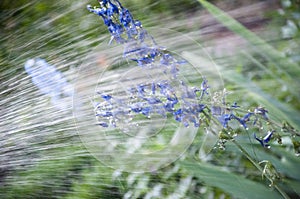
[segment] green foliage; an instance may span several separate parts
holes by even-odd
[[[299,115],[300,115],[297,103],[299,100],[299,89],[295,86],[299,81],[299,72],[300,66],[296,63],[288,58],[282,53],[253,33],[227,14],[211,4],[203,0],[198,0],[212,15],[226,27],[245,39],[255,48],[253,50],[265,59],[254,58],[248,51],[243,54],[250,59],[252,63],[253,63],[261,69],[266,72],[260,79],[250,78],[231,70],[223,68],[222,73],[227,80],[241,87],[247,91],[247,95],[246,100],[252,99],[261,105],[266,106],[272,116],[279,124],[274,124],[280,127],[280,121],[285,120],[297,129],[299,129]],[[287,154],[280,154],[277,150],[276,156],[283,157],[281,158],[293,157],[292,162],[285,164],[269,153],[265,154],[263,150],[258,150],[254,153],[248,154],[254,146],[251,143],[251,148],[237,144],[237,141],[232,141],[256,167],[261,171],[261,167],[255,163],[259,160],[253,160],[252,158],[258,159],[266,163],[262,174],[268,174],[272,185],[274,180],[279,180],[279,175],[276,171],[280,171],[282,174],[286,172],[296,172],[297,168],[289,168],[289,166],[299,164],[299,158],[289,153],[292,151],[287,148],[282,150]],[[267,85],[271,84],[274,89],[284,85],[289,91],[284,94],[292,96],[294,102],[290,104],[280,101],[280,97],[276,98],[277,95],[273,95],[272,89]],[[284,134],[286,139],[294,139],[299,136],[289,131],[289,134]],[[298,181],[296,173],[284,174],[292,178],[296,178],[294,184]],[[293,153],[298,154],[297,142],[292,144],[296,149]],[[280,189],[276,188],[284,197],[289,197]],[[292,185],[285,184],[283,189]],[[249,186],[251,190],[256,188]],[[249,150],[244,151],[245,147]]]
[[[227,171],[223,171],[223,168],[210,165],[206,163],[200,163],[193,160],[186,160],[181,163],[182,167],[192,174],[205,184],[210,186],[217,187],[226,192],[230,194],[235,198],[255,198],[259,199],[270,198],[280,198],[279,194],[275,192],[271,189],[265,185],[249,180],[242,176],[231,173]]]

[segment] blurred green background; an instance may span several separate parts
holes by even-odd
[[[234,143],[227,141],[225,151],[212,147],[219,140],[213,137],[210,145],[206,139],[206,129],[201,128],[194,142],[180,159],[165,168],[152,173],[137,174],[123,172],[106,167],[98,161],[85,149],[77,135],[71,113],[61,113],[43,106],[47,99],[39,95],[24,71],[24,63],[28,58],[40,57],[59,67],[59,70],[67,74],[79,67],[91,51],[108,37],[108,33],[100,18],[86,10],[86,4],[97,5],[97,1],[54,1],[38,0],[30,1],[24,0],[12,1],[2,0],[0,4],[0,70],[1,86],[0,107],[1,111],[0,122],[0,198],[165,198],[278,198],[282,197],[262,174],[266,172],[289,198],[300,198],[300,188],[299,157],[294,154],[300,153],[298,136],[293,136],[291,127],[285,132],[280,133],[283,137],[283,145],[274,144],[270,150],[263,149],[257,142],[252,141],[252,133],[240,135],[236,139],[257,163],[264,161],[260,165],[265,170],[259,171],[245,156],[245,151],[241,151]],[[233,92],[227,96],[228,101],[236,101],[244,107],[265,106],[270,112],[270,117],[278,124],[279,132],[282,121],[286,121],[299,130],[300,124],[300,91],[299,87],[300,73],[300,4],[299,0],[263,1],[254,0],[240,1],[210,1],[242,23],[243,27],[235,26],[221,19],[218,23],[212,15],[219,16],[217,10],[210,10],[213,15],[209,14],[209,9],[195,0],[177,0],[173,1],[159,0],[128,0],[120,2],[133,13],[134,18],[141,20],[145,28],[168,28],[187,35],[202,45],[209,53],[219,69],[227,90]],[[249,30],[258,35],[262,42],[247,32]],[[193,58],[197,63],[197,48],[193,53]],[[69,75],[69,81],[74,83],[75,76]]]

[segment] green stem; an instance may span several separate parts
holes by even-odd
[[[271,176],[266,175],[263,171],[262,167],[255,161],[252,158],[248,152],[237,142],[235,141],[237,140],[232,139],[231,140],[247,158],[265,177],[271,182],[273,182],[273,180],[269,177]],[[273,185],[276,190],[282,195],[284,199],[290,199],[290,198],[280,187],[275,184]]]

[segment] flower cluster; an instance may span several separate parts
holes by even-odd
[[[225,128],[228,126],[228,122],[231,120],[236,120],[246,129],[248,129],[247,122],[249,122],[252,116],[253,117],[255,118],[252,123],[252,125],[255,125],[258,120],[258,116],[260,116],[267,121],[268,120],[268,116],[267,115],[268,111],[264,108],[263,107],[259,107],[255,108],[253,112],[249,112],[247,113],[243,116],[241,118],[235,115],[232,110],[233,110],[239,107],[235,102],[229,109],[230,113],[221,113],[224,112],[221,107],[217,106],[213,106],[211,109],[213,115],[216,116],[224,128]]]
[[[101,99],[95,106],[95,113],[99,125],[103,127],[118,127],[118,121],[125,117],[128,121],[132,120],[136,115],[143,115],[149,119],[154,113],[166,118],[171,115],[176,121],[182,123],[186,128],[192,124],[196,127],[200,127],[200,114],[207,110],[221,123],[224,128],[227,128],[230,120],[237,120],[246,130],[251,120],[253,125],[255,125],[259,116],[268,121],[266,109],[260,107],[255,109],[253,112],[249,112],[242,116],[235,115],[234,110],[238,108],[237,104],[233,104],[230,108],[225,109],[220,106],[214,106],[206,104],[203,99],[208,93],[209,86],[207,80],[203,78],[199,88],[187,86],[185,82],[178,78],[180,65],[184,65],[186,61],[178,60],[164,48],[158,46],[152,37],[144,30],[140,21],[134,20],[130,12],[125,8],[121,4],[118,0],[102,0],[99,7],[86,6],[89,11],[101,16],[111,35],[113,40],[120,44],[124,45],[124,52],[123,56],[129,60],[136,62],[138,66],[148,69],[157,68],[169,77],[169,79],[156,80],[155,82],[147,82],[128,88],[129,98],[125,99],[120,99],[109,94],[105,93],[99,93]],[[274,131],[270,131],[265,137],[259,138],[254,134],[255,139],[260,142],[263,147],[267,147]]]
[[[222,125],[224,129],[228,128],[229,124],[230,121],[235,120],[246,130],[250,129],[248,127],[249,125],[253,126],[257,125],[258,122],[259,121],[263,120],[266,122],[270,121],[269,120],[267,113],[269,112],[264,108],[262,107],[258,107],[253,110],[255,111],[248,111],[246,114],[239,116],[240,115],[237,110],[240,107],[235,103],[229,107],[223,108],[219,106],[212,106],[211,108],[211,112],[214,117],[218,119],[218,120]],[[269,147],[269,143],[275,131],[274,130],[270,130],[267,134],[267,135],[262,138],[257,137],[255,133],[254,134],[254,138],[264,147]],[[259,124],[258,124],[259,127],[261,125]]]
[[[109,0],[105,1],[99,1],[100,7],[93,7],[89,5],[86,7],[89,11],[101,16],[111,35],[111,39],[110,44],[113,40],[120,44],[124,44],[124,51],[123,56],[128,59],[137,63],[138,65],[143,67],[148,66],[152,67],[157,64],[154,63],[159,60],[161,66],[164,66],[166,71],[168,70],[176,77],[178,65],[185,62],[177,61],[174,57],[167,53],[165,48],[158,46],[154,40],[151,35],[149,35],[145,29],[143,29],[141,22],[137,20],[134,20],[130,12],[125,8],[121,4],[118,0],[112,1]]]
[[[168,118],[168,115],[172,115],[176,121],[181,122],[187,128],[192,122],[196,128],[200,126],[199,119],[199,115],[207,105],[199,103],[199,96],[203,96],[203,93],[207,92],[205,88],[204,90],[194,88],[190,89],[182,83],[180,93],[166,80],[160,82],[153,82],[149,84],[139,84],[135,87],[128,88],[128,92],[131,97],[125,101],[108,94],[99,93],[102,100],[95,105],[95,112],[100,126],[107,127],[111,126],[117,127],[117,122],[125,115],[131,119],[138,114],[139,115],[143,115],[147,118],[151,118],[151,115],[157,114],[164,118]]]
[[[63,110],[71,107],[72,102],[71,98],[73,95],[73,87],[66,79],[61,72],[57,71],[54,66],[48,64],[45,60],[40,58],[32,59],[27,60],[24,66],[26,72],[31,78],[33,83],[37,86],[41,93],[45,94],[51,98],[51,103],[59,109]]]
[[[170,53],[164,48],[158,46],[154,40],[143,28],[141,23],[133,18],[130,12],[121,5],[119,1],[100,1],[100,8],[87,6],[89,11],[101,16],[111,35],[113,40],[120,44],[123,44],[125,49],[123,56],[128,59],[137,63],[138,66],[150,69],[158,68],[167,76],[171,79],[163,79],[152,82],[147,82],[135,86],[128,89],[128,93],[131,97],[125,101],[111,95],[100,93],[102,100],[95,105],[95,113],[100,125],[104,127],[112,126],[116,127],[117,123],[124,114],[131,118],[135,115],[143,115],[150,119],[152,114],[158,114],[163,117],[167,117],[169,115],[173,115],[176,121],[181,122],[186,127],[193,123],[195,127],[199,127],[199,114],[206,106],[198,102],[207,93],[208,87],[207,82],[204,78],[200,88],[189,88],[183,81],[176,78],[179,71],[179,66],[187,63],[181,60],[179,61]],[[179,88],[175,88],[172,82],[176,81]]]
[[[89,11],[101,16],[104,22],[112,36],[112,39],[119,43],[125,43],[134,38],[143,41],[146,35],[146,32],[142,29],[142,25],[141,24],[138,20],[134,20],[130,12],[125,8],[124,8],[118,0],[110,1],[112,0],[103,0],[98,2],[101,4],[99,8],[96,7],[92,8],[92,6],[88,5],[87,8]]]

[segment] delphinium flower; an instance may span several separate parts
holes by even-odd
[[[146,70],[158,69],[169,79],[159,79],[152,82],[139,83],[127,89],[133,101],[129,102],[123,99],[100,92],[101,99],[95,107],[95,112],[97,119],[99,125],[103,127],[118,127],[118,123],[121,118],[126,119],[128,124],[137,115],[142,115],[149,118],[154,114],[158,114],[165,118],[172,114],[173,119],[187,127],[192,125],[199,128],[201,121],[201,115],[211,113],[213,119],[215,119],[222,125],[223,129],[231,128],[231,121],[237,121],[247,131],[251,125],[261,127],[261,123],[269,123],[269,119],[267,115],[268,111],[262,107],[258,107],[251,111],[246,112],[240,111],[240,107],[237,103],[227,106],[224,101],[222,105],[212,105],[207,103],[204,98],[209,95],[209,87],[208,80],[202,76],[202,81],[198,82],[199,87],[190,87],[184,80],[179,77],[181,66],[187,63],[185,60],[178,60],[165,48],[158,45],[153,38],[143,27],[141,22],[134,19],[131,13],[125,8],[121,4],[118,0],[99,0],[100,7],[86,6],[89,11],[101,16],[111,35],[111,39],[110,43],[114,41],[119,44],[123,45],[124,49],[123,57],[135,63]],[[281,137],[271,128],[264,137],[258,137],[254,133],[254,138],[264,147],[269,147],[269,143],[275,134],[279,141]]]
[[[25,70],[30,77],[35,86],[37,86],[40,92],[50,97],[51,98],[51,102],[55,107],[59,109],[64,110],[72,107],[72,100],[71,98],[73,94],[73,87],[66,79],[61,72],[57,71],[55,67],[49,64],[43,59],[39,58],[34,58],[36,59],[31,59],[27,60],[24,66]]]
[[[216,118],[226,131],[226,129],[231,132],[232,128],[231,122],[235,121],[243,127],[245,131],[249,131],[249,125],[250,127],[259,129],[264,130],[264,125],[268,125],[270,123],[269,118],[267,114],[268,112],[265,108],[261,107],[257,107],[252,111],[248,110],[250,111],[245,112],[241,110],[240,111],[240,107],[236,102],[231,105],[226,105],[225,100],[223,100],[223,104],[219,106],[212,106],[210,110],[211,110],[212,115]],[[273,137],[274,133],[275,135],[275,130],[271,127],[269,128],[271,128],[264,137],[257,137],[256,133],[253,134],[254,138],[261,144],[261,146],[268,148],[270,147],[269,143]],[[281,139],[279,135],[277,133],[277,139],[280,144],[280,140]]]
[[[133,114],[139,114],[149,118],[154,114],[158,114],[165,118],[168,115],[172,115],[176,121],[180,122],[187,127],[192,124],[196,127],[200,126],[199,119],[199,115],[206,106],[200,102],[204,95],[208,93],[207,79],[203,79],[203,83],[199,82],[200,89],[196,88],[191,88],[186,85],[184,81],[177,78],[180,65],[185,64],[185,60],[178,60],[170,53],[164,47],[158,46],[152,36],[144,30],[140,21],[134,19],[130,12],[121,5],[120,1],[99,1],[100,7],[87,6],[89,11],[101,16],[112,37],[112,40],[124,46],[124,50],[123,57],[134,62],[139,66],[149,70],[157,68],[170,79],[159,79],[154,82],[150,82],[143,84],[138,84],[127,89],[134,100],[130,103],[126,102],[114,96],[104,97],[108,94],[99,94],[102,96],[100,102],[95,108],[96,116],[100,126],[107,127],[112,126],[116,127],[119,120],[117,112],[127,114],[129,119],[135,116]],[[174,86],[174,81],[176,81],[177,86]]]

